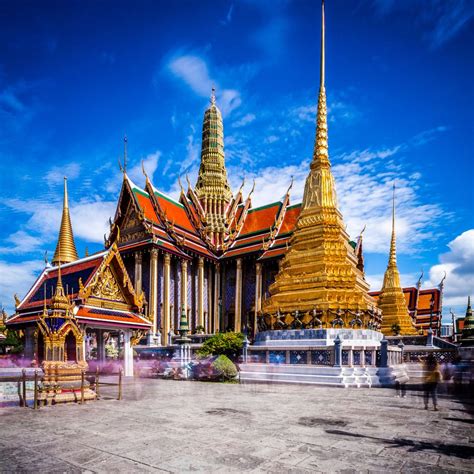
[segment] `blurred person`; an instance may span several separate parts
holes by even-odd
[[[438,411],[437,404],[437,394],[438,384],[441,379],[441,373],[437,362],[435,357],[432,353],[427,356],[423,366],[424,380],[424,406],[425,410],[428,410],[429,399],[431,396],[434,408],[434,411]]]

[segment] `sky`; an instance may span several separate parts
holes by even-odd
[[[245,176],[245,191],[249,191],[255,179],[254,207],[277,200],[284,194],[293,176],[292,203],[300,202],[313,150],[319,73],[320,3],[315,0],[281,0],[79,1],[0,0],[0,290],[0,305],[13,312],[13,293],[23,296],[44,266],[44,252],[54,253],[61,215],[63,175],[68,177],[71,215],[79,255],[100,250],[117,203],[122,179],[117,160],[123,155],[123,136],[128,136],[128,174],[140,186],[144,185],[141,160],[157,189],[178,197],[177,177],[188,174],[194,184],[199,164],[202,120],[213,85],[216,89],[217,103],[223,114],[227,171],[234,193]],[[326,0],[326,87],[328,98],[329,148],[340,208],[352,239],[364,228],[366,275],[374,291],[380,289],[388,258],[392,184],[396,184],[398,261],[403,286],[414,286],[423,270],[423,288],[438,286],[445,273],[444,314],[464,315],[468,293],[474,296],[473,94],[474,2],[467,0]]]

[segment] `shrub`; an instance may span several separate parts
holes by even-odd
[[[199,348],[198,354],[202,356],[219,355],[224,355],[231,359],[235,359],[239,354],[243,347],[244,335],[241,333],[228,332],[226,333],[220,333],[216,334],[205,341],[200,349]]]
[[[233,379],[237,376],[238,372],[236,367],[232,361],[228,357],[224,355],[220,355],[220,356],[216,358],[212,364],[212,366],[221,377],[224,380],[229,380]]]

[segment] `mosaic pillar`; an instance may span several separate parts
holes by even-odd
[[[220,263],[217,263],[215,267],[214,292],[214,332],[217,333],[220,328],[220,306],[222,302],[220,300],[220,287],[221,283],[220,278],[221,274],[220,273]]]
[[[236,261],[236,278],[235,301],[235,311],[234,332],[241,332],[241,326],[242,294],[242,259],[238,258]]]
[[[262,264],[257,262],[256,265],[256,272],[255,295],[255,301],[254,324],[253,326],[254,330],[254,337],[257,332],[257,320],[258,314],[261,309],[262,299]]]
[[[149,343],[153,342],[152,340],[155,336],[157,332],[157,305],[158,273],[158,249],[153,248],[150,253],[150,287],[149,316],[152,322],[151,334],[149,334]]]
[[[204,327],[205,320],[204,322],[204,258],[199,256],[198,265],[198,281],[197,294],[198,298],[197,309],[197,313],[198,318],[197,325]]]
[[[206,332],[207,334],[214,332],[212,321],[212,269],[212,265],[208,265],[207,286],[207,305],[206,309],[207,315],[206,322],[207,320]]]
[[[135,258],[135,270],[134,274],[135,274],[134,288],[137,295],[141,293],[142,291],[142,252],[135,252],[134,256]]]
[[[181,260],[181,285],[180,302],[179,315],[183,310],[187,316],[188,302],[188,270],[187,268],[188,264],[187,260]],[[189,320],[188,323],[189,325]]]
[[[161,335],[162,339],[162,345],[168,345],[168,335],[170,328],[170,263],[171,259],[169,254],[165,252],[164,256],[163,275],[164,282],[163,283],[163,314],[162,331]]]

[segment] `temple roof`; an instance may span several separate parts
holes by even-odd
[[[48,267],[44,269],[30,290],[16,308],[16,314],[7,321],[7,325],[18,325],[35,321],[42,317],[45,307],[51,307],[57,288],[60,273],[65,294],[74,306],[74,313],[78,320],[87,320],[91,323],[115,325],[120,324],[132,328],[149,327],[151,323],[139,313],[143,305],[143,295],[137,295],[132,286],[119,252],[118,247],[114,244],[110,249],[59,267]]]

